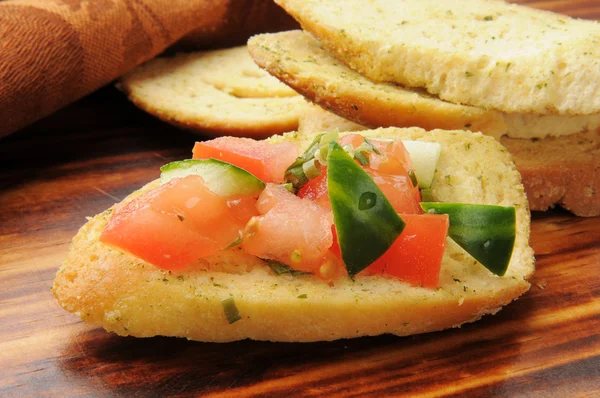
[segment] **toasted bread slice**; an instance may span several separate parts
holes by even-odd
[[[297,31],[254,36],[248,43],[250,54],[258,65],[312,101],[351,121],[372,128],[394,126],[401,127],[416,126],[428,129],[438,128],[447,129],[467,129],[481,132],[499,138],[504,135],[516,138],[540,138],[573,134],[581,132],[600,130],[600,114],[581,116],[536,115],[501,112],[446,102],[421,90],[406,88],[395,84],[374,82],[353,71],[328,53],[316,39],[306,32]]]
[[[530,209],[536,211],[544,211],[558,205],[578,216],[591,217],[600,215],[600,131],[588,131],[567,136],[553,137],[542,139],[527,139],[503,137],[499,140],[509,151],[517,168],[521,174]],[[310,133],[318,131],[358,131],[367,129],[367,127],[351,122],[320,107],[313,105],[299,118],[299,131]]]
[[[203,52],[178,55],[183,65],[179,73],[188,74],[189,80],[198,78],[224,92],[240,98],[255,98],[285,97],[298,96],[297,92],[258,68],[249,55],[247,45],[236,47]]]
[[[421,87],[447,101],[515,113],[584,115],[600,113],[600,25],[592,21],[579,20],[498,0],[399,0],[347,1],[325,0],[275,0],[299,22],[302,27],[316,36],[335,56],[355,70],[375,81],[393,82],[410,87]]]
[[[453,104],[439,99],[422,90],[406,88],[387,83],[375,83],[349,68],[330,55],[310,34],[300,31],[291,31],[278,34],[263,34],[252,37],[247,44],[251,56],[257,64],[307,98],[343,117],[365,126],[376,127],[409,127],[416,126],[428,129],[440,128],[445,129],[463,129],[468,128],[474,131],[485,131],[489,134],[500,136],[506,132],[507,128],[500,113],[479,108]]]
[[[486,314],[493,314],[529,289],[528,279],[534,271],[533,252],[529,245],[529,212],[519,175],[505,149],[490,137],[463,131],[426,131],[417,128],[407,129],[390,128],[368,131],[370,137],[401,137],[405,139],[435,141],[443,146],[432,188],[436,200],[515,206],[517,219],[516,242],[507,273],[504,277],[494,276],[450,240],[444,255],[439,288],[431,289],[411,286],[394,278],[357,275],[355,279],[341,278],[330,285],[311,275],[288,277],[275,275],[260,259],[236,250],[227,250],[176,273],[166,271],[99,241],[99,236],[110,216],[110,209],[92,218],[80,230],[73,240],[66,260],[58,272],[52,290],[61,307],[81,317],[85,322],[101,326],[120,335],[147,337],[158,335],[185,337],[193,340],[222,342],[245,339],[297,342],[330,340],[388,333],[406,335],[435,331],[474,321]],[[228,324],[220,301],[234,297],[242,320]],[[315,135],[290,133],[272,138],[271,142],[290,141],[306,147]],[[157,180],[128,197],[127,201],[159,184]]]
[[[330,112],[319,106],[314,104],[309,104],[305,112],[300,116],[299,121],[298,132],[303,133],[312,133],[322,131],[338,131],[349,132],[367,130],[370,128],[340,117],[334,113]]]
[[[504,137],[500,141],[510,152],[517,167],[520,172],[531,210],[546,210],[558,205],[570,211],[577,216],[600,216],[600,131],[582,133],[566,136],[546,138],[542,140],[520,139]]]
[[[231,49],[178,55],[171,58],[157,58],[135,69],[120,79],[120,87],[138,107],[169,123],[205,134],[218,134],[256,136],[264,137],[274,134],[296,130],[299,116],[306,105],[304,99],[289,88],[256,66],[248,55],[246,46]]]

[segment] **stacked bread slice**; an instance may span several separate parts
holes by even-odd
[[[169,123],[203,134],[232,135],[236,136],[245,135],[264,137],[297,129],[298,119],[306,105],[305,100],[294,91],[256,66],[248,54],[246,45],[232,48],[190,53],[182,53],[172,57],[158,57],[134,69],[120,79],[119,86],[138,107]]]
[[[275,0],[311,34],[298,31],[256,36],[247,43],[252,56],[259,65],[309,99],[343,118],[365,127],[416,126],[425,128],[468,129],[494,136],[509,150],[521,174],[532,210],[545,210],[557,204],[581,216],[600,216],[600,25],[591,21],[585,21],[496,0],[443,1],[425,0],[345,0]],[[328,115],[326,126],[332,128],[336,120]]]

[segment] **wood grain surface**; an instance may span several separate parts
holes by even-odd
[[[198,137],[163,124],[133,107],[113,87],[108,87],[14,135],[0,140],[0,396],[225,396],[448,396],[543,397],[600,396],[600,218],[578,218],[560,210],[533,214],[531,241],[538,261],[531,291],[496,315],[459,329],[403,338],[387,336],[308,344],[289,344],[246,341],[223,344],[206,344],[171,338],[123,338],[84,324],[76,317],[60,309],[49,291],[56,271],[66,254],[69,241],[87,217],[103,210],[160,174],[158,167],[174,159],[189,157],[193,143]],[[545,1],[524,1],[524,3],[584,18],[600,19],[600,1]]]

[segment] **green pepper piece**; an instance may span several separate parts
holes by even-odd
[[[449,228],[448,235],[468,253],[494,274],[501,276],[505,274],[511,257],[514,245],[516,232],[516,217],[515,208],[489,205],[454,203],[422,202],[421,207],[429,213],[449,215]]]
[[[333,212],[334,222],[344,263],[350,276],[354,276],[371,264],[388,250],[404,229],[405,224],[376,184],[372,179],[352,158],[339,144],[332,142],[329,150],[327,175],[328,193]]]

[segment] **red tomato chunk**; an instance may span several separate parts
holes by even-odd
[[[445,214],[438,215],[428,214],[415,215],[411,214],[400,215],[407,225],[402,233],[390,248],[375,262],[362,272],[366,274],[376,274],[381,273],[396,277],[415,286],[434,287],[438,286],[442,258],[446,245],[446,239],[449,223],[449,217]]]
[[[201,177],[193,175],[173,180],[138,197],[116,209],[99,239],[104,243],[116,246],[164,269],[175,269],[186,265],[197,259],[211,255],[224,249],[236,240],[251,217],[257,214],[255,206],[256,199],[251,197],[234,197],[224,198],[210,191]]]
[[[264,141],[257,141],[249,138],[229,137],[221,137],[208,141],[196,142],[193,151],[193,159],[213,158],[233,164],[246,170],[265,182],[271,182],[280,183],[284,181],[284,174],[288,166],[294,162],[298,156],[298,149],[296,145],[289,143],[272,144]]]
[[[261,215],[253,218],[248,224],[244,232],[242,246],[245,251],[258,257],[275,260],[288,265],[297,270],[319,273],[319,269],[326,262],[328,251],[332,244],[333,240],[331,229],[333,222],[331,211],[307,199],[301,199],[289,192],[281,186],[269,183],[257,201]]]

